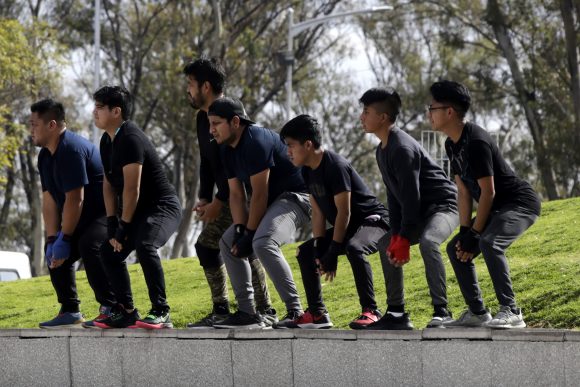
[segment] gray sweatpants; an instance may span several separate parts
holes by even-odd
[[[481,252],[486,264],[500,305],[516,308],[515,296],[512,285],[509,267],[505,253],[508,247],[534,223],[538,217],[521,208],[510,208],[497,210],[491,213],[487,224],[480,238],[479,248],[476,250],[474,258]],[[455,245],[459,235],[457,235],[447,244],[447,251],[465,301],[472,312],[477,312],[485,309],[484,303],[481,293],[473,260],[466,262],[459,261],[456,257]]]
[[[411,245],[418,244],[424,262],[427,281],[433,305],[447,305],[446,278],[446,273],[440,249],[440,245],[447,239],[459,224],[458,212],[452,210],[448,212],[439,212],[432,215],[414,229],[410,239]],[[403,268],[394,266],[390,264],[386,255],[386,251],[391,239],[390,231],[379,240],[379,251],[385,279],[387,294],[387,305],[399,306],[405,304],[404,291]]]
[[[302,310],[298,293],[290,267],[280,249],[282,245],[292,242],[296,229],[309,222],[310,205],[308,195],[304,193],[286,193],[281,195],[269,206],[256,231],[253,241],[254,254],[258,257],[276,288],[287,309]],[[251,278],[251,269],[247,258],[237,258],[230,252],[234,235],[234,226],[230,226],[225,232],[220,241],[220,248],[238,305],[239,310],[251,314],[255,313],[254,293]]]

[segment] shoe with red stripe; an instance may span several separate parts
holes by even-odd
[[[136,325],[138,328],[149,329],[164,329],[173,328],[173,325],[171,321],[170,316],[169,310],[162,311],[151,309],[147,316],[143,319],[136,320]]]
[[[290,328],[313,329],[327,329],[333,326],[333,324],[330,319],[328,311],[318,312],[314,313],[307,309],[304,314],[303,314],[287,326]]]
[[[127,312],[121,305],[117,305],[117,306],[113,308],[111,315],[103,320],[97,321],[95,319],[93,323],[95,327],[103,329],[120,328],[139,328],[136,324],[137,320],[141,318],[139,314],[137,309],[135,309],[131,312]]]
[[[379,310],[375,309],[367,308],[363,308],[362,313],[354,320],[349,324],[350,328],[357,330],[364,329],[370,324],[377,322],[382,316]]]
[[[101,305],[99,309],[99,314],[95,319],[88,321],[83,322],[82,325],[85,328],[97,328],[94,323],[97,321],[101,322],[111,316],[112,311],[112,307],[111,306],[107,306]]]

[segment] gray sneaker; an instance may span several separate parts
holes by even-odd
[[[262,311],[259,312],[266,328],[270,328],[279,321],[276,311],[274,308],[269,308],[268,310]]]
[[[523,319],[521,309],[518,308],[518,314],[513,313],[510,307],[506,306],[500,305],[500,310],[494,317],[487,325],[490,328],[502,329],[517,328],[525,328],[526,324]]]
[[[211,328],[217,323],[221,323],[229,317],[229,314],[217,314],[211,313],[196,322],[186,324],[188,329],[198,329]]]
[[[473,313],[468,309],[465,309],[462,313],[458,319],[447,321],[442,323],[445,328],[455,328],[466,327],[470,328],[479,327],[485,327],[486,325],[492,318],[489,312],[486,311],[486,313],[482,315],[477,315]]]
[[[444,328],[445,323],[450,323],[454,321],[452,317],[448,315],[446,316],[433,316],[433,317],[429,323],[427,324],[426,328]]]

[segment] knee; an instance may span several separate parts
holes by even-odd
[[[427,256],[431,255],[432,252],[438,252],[439,250],[440,244],[428,238],[421,238],[419,242],[419,248],[421,253],[424,258]]]
[[[456,250],[456,246],[455,248],[456,242],[456,238],[453,238],[446,246],[446,251],[448,256],[452,263],[455,261],[457,261]]]
[[[479,246],[481,251],[484,258],[496,251],[495,244],[495,236],[491,235],[482,235],[479,242]]]
[[[348,243],[345,247],[345,253],[349,261],[353,261],[364,260],[364,250],[361,245]]]
[[[209,268],[221,266],[221,262],[219,252],[219,250],[206,247],[197,242],[195,245],[196,252],[201,266],[204,268]]]
[[[256,254],[259,259],[269,254],[277,248],[277,246],[274,241],[270,238],[264,237],[253,240],[252,245],[254,253]]]
[[[136,247],[136,253],[140,260],[147,257],[153,257],[158,256],[157,253],[157,248],[151,244],[147,243],[138,243]]]

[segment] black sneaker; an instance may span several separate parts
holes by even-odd
[[[296,328],[295,327],[295,320],[297,320],[305,313],[299,310],[291,309],[292,310],[288,310],[287,314],[284,318],[273,325],[273,328],[278,329]]]
[[[233,329],[237,328],[250,329],[260,329],[266,327],[259,313],[253,314],[249,314],[242,311],[238,311],[231,315],[222,322],[214,324],[214,328],[223,329]]]
[[[117,308],[119,309],[113,311],[109,317],[103,320],[99,321],[94,321],[94,326],[100,328],[104,329],[115,328],[138,328],[136,325],[137,320],[141,319],[137,309],[135,309],[130,313],[121,308]]]
[[[196,329],[213,328],[216,323],[222,323],[231,315],[227,314],[217,314],[212,312],[198,321],[187,324],[187,328],[192,329]]]
[[[387,312],[383,317],[376,322],[371,324],[367,325],[366,329],[369,330],[413,330],[414,328],[409,318],[408,313],[404,313],[402,317],[396,317],[391,314]]]

